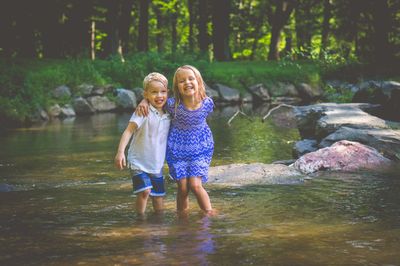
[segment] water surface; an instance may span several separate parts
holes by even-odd
[[[162,215],[155,215],[149,207],[145,218],[134,215],[134,201],[127,171],[116,171],[112,163],[120,136],[129,118],[129,114],[100,114],[14,130],[0,137],[0,183],[11,185],[14,191],[0,193],[1,211],[0,265],[138,265],[142,264],[157,265],[368,265],[400,265],[400,180],[395,170],[388,173],[324,173],[300,184],[284,185],[257,185],[238,188],[221,188],[208,183],[207,188],[214,206],[218,211],[217,215],[208,217],[201,214],[193,196],[190,205],[191,210],[185,218],[175,213],[175,183],[167,181],[166,212]],[[227,120],[238,108],[232,107],[216,111],[210,121],[216,144],[213,165],[242,162],[266,162],[291,158],[291,147],[300,136],[281,113],[262,124],[260,116],[237,116],[228,127]]]

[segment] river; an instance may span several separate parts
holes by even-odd
[[[205,184],[217,214],[211,217],[200,214],[195,199],[191,196],[190,211],[186,217],[178,216],[175,211],[176,185],[168,179],[165,214],[154,215],[149,204],[146,217],[137,217],[134,212],[134,204],[128,172],[116,170],[112,164],[119,139],[129,118],[129,114],[106,113],[91,116],[52,122],[8,131],[0,137],[0,183],[13,189],[9,192],[0,192],[1,231],[0,242],[0,265],[251,265],[400,265],[400,180],[397,171],[382,173],[361,172],[357,173],[322,173],[302,183],[286,185],[259,185],[231,188]],[[258,115],[238,116],[228,126],[227,121],[234,112],[234,106],[215,111],[209,122],[215,139],[215,151],[212,164],[265,162],[291,158],[291,148],[300,135],[283,113],[263,123]]]

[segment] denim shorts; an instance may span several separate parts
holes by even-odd
[[[164,178],[161,174],[151,174],[143,172],[139,172],[133,171],[132,174],[133,193],[136,194],[148,189],[151,189],[150,196],[165,196],[166,192],[165,193]]]

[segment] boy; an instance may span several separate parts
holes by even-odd
[[[143,81],[144,93],[144,97],[150,104],[150,111],[148,117],[143,117],[133,114],[126,129],[122,135],[114,161],[117,168],[122,169],[126,166],[131,169],[132,175],[132,180],[134,193],[137,194],[136,203],[136,212],[141,215],[144,214],[146,207],[149,194],[152,198],[152,201],[155,212],[161,212],[163,209],[163,196],[165,195],[164,180],[162,173],[166,150],[166,145],[170,122],[170,118],[168,114],[164,112],[163,108],[166,102],[168,95],[168,81],[162,74],[154,72],[146,76]],[[132,136],[128,152],[127,163],[125,156],[125,149],[128,144]]]

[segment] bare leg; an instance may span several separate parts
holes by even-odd
[[[183,178],[178,181],[177,204],[177,210],[180,211],[184,211],[188,209],[189,207],[189,198],[188,196],[189,192],[188,183],[186,178]]]
[[[154,197],[150,197],[152,198],[152,202],[153,206],[155,212],[160,213],[162,212],[164,208],[163,203],[163,197],[157,196],[152,196]]]
[[[192,177],[190,178],[189,179],[189,185],[190,189],[195,195],[200,208],[204,211],[207,212],[211,212],[212,208],[209,196],[207,192],[202,185],[202,182],[200,177]]]
[[[136,203],[136,212],[141,215],[143,215],[145,211],[147,203],[148,198],[150,193],[150,189],[146,190],[145,190],[137,194]]]

